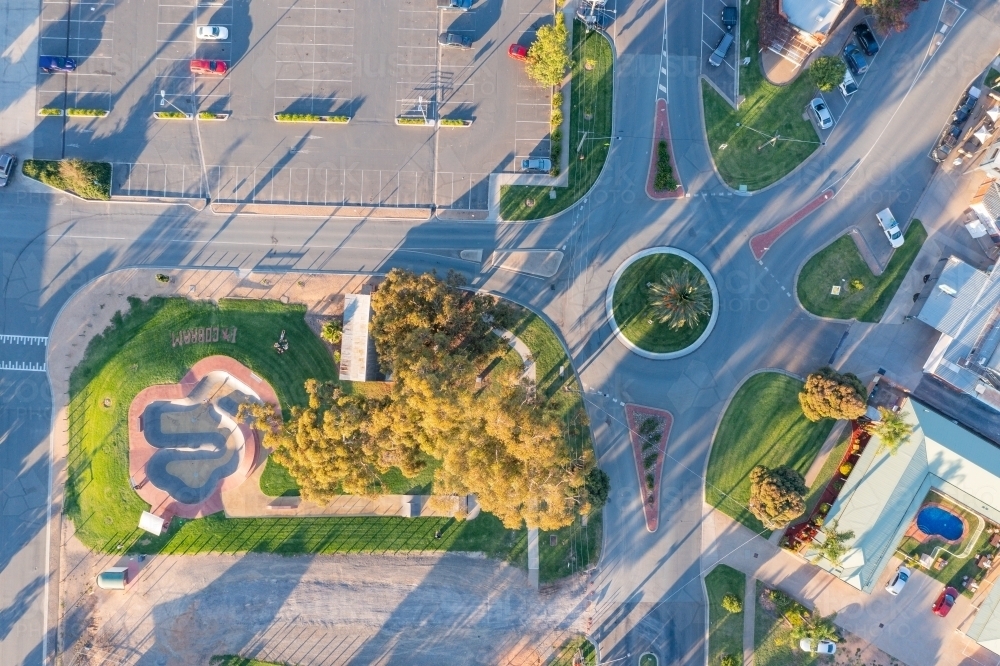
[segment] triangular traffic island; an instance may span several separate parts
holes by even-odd
[[[660,485],[664,460],[673,419],[671,413],[664,410],[632,404],[626,404],[625,409],[630,441],[638,476],[640,493],[648,532],[655,532],[658,526]]]

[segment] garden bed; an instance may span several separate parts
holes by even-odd
[[[111,180],[111,164],[103,162],[87,162],[75,159],[58,161],[52,161],[28,159],[22,163],[22,174],[52,187],[89,200],[110,200]]]
[[[631,446],[636,466],[642,503],[647,530],[653,532],[657,531],[660,508],[658,499],[663,466],[673,418],[669,411],[632,404],[625,404],[625,410]]]

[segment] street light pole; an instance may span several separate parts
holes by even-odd
[[[160,107],[164,106],[168,104],[179,112],[183,113],[186,117],[190,117],[191,114],[184,111],[168,100],[166,98],[166,90],[160,90]]]

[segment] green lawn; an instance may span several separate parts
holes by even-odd
[[[468,522],[440,519],[367,518],[308,518],[226,519],[220,514],[196,520],[173,519],[169,532],[156,538],[136,529],[140,512],[148,507],[128,486],[127,414],[130,403],[139,390],[151,384],[177,382],[197,359],[220,352],[245,364],[271,384],[283,406],[305,403],[304,378],[333,380],[337,377],[330,353],[304,322],[305,308],[268,301],[223,300],[217,305],[180,299],[154,298],[144,304],[136,299],[126,317],[115,316],[113,326],[90,342],[86,356],[73,372],[70,381],[68,477],[65,510],[76,526],[76,536],[97,552],[162,553],[231,552],[327,553],[340,552],[400,552],[426,550],[481,551],[491,556],[517,560],[526,546],[525,530],[507,530],[490,514]],[[237,344],[223,342],[172,347],[170,333],[195,326],[237,326]],[[271,345],[283,329],[291,345],[287,353],[276,355]],[[110,408],[103,407],[105,397],[113,400]],[[442,539],[434,539],[435,531],[442,530]]]
[[[746,603],[744,598],[746,579],[743,573],[724,565],[717,565],[705,578],[709,607],[709,663],[713,666],[718,665],[724,655],[735,655],[742,664],[743,646],[743,627],[744,617],[743,613],[730,613],[721,606],[722,598],[728,594],[734,595]]]
[[[558,650],[552,662],[548,662],[548,666],[573,666],[575,657],[578,653],[582,656],[584,666],[596,666],[597,660],[596,649],[594,645],[583,636],[576,636],[566,641]]]
[[[988,72],[986,76],[984,81],[985,85],[990,87],[996,90],[1000,89],[1000,72],[995,69],[991,67]]]
[[[725,182],[734,189],[746,184],[748,190],[758,190],[785,176],[819,147],[818,138],[811,122],[802,118],[808,103],[814,97],[815,88],[807,75],[801,75],[788,86],[775,86],[767,82],[761,70],[756,19],[759,0],[749,0],[740,13],[741,58],[745,55],[752,57],[751,65],[740,68],[740,94],[745,98],[737,112],[706,82],[702,82],[705,121],[709,144],[717,169]],[[763,146],[774,135],[795,141],[782,140]],[[749,41],[749,48],[742,48]]]
[[[654,655],[650,654],[645,654],[640,657],[639,666],[658,666],[658,659]]]
[[[649,289],[646,284],[658,281],[661,275],[672,270],[688,269],[697,272],[697,268],[680,256],[669,254],[656,254],[639,259],[626,269],[617,283],[613,296],[613,311],[616,323],[624,336],[638,347],[651,352],[672,352],[691,346],[707,328],[711,316],[703,317],[697,326],[674,330],[656,320],[649,301]]]
[[[406,478],[398,468],[391,468],[380,476],[382,483],[382,494],[403,494],[424,495],[433,494],[433,476],[435,471],[440,465],[440,461],[425,455],[426,467],[414,478]],[[265,494],[273,497],[286,496],[296,496],[300,494],[298,485],[287,469],[269,457],[260,480],[261,491]]]
[[[915,563],[922,554],[934,555],[938,546],[942,546],[950,552],[938,552],[937,556],[947,558],[948,564],[941,570],[919,568],[924,573],[945,585],[954,587],[967,596],[972,596],[962,585],[963,575],[973,579],[982,579],[986,572],[974,562],[977,554],[997,551],[988,545],[991,535],[988,531],[990,523],[986,521],[986,528],[978,537],[968,557],[961,559],[955,556],[966,548],[980,523],[980,519],[977,514],[957,504],[941,494],[932,491],[925,497],[924,502],[936,502],[965,519],[968,530],[959,543],[949,545],[938,539],[934,539],[922,544],[910,537],[903,538],[897,551],[900,556],[912,558]]]
[[[538,186],[502,186],[500,197],[500,215],[505,220],[521,220],[538,219],[555,214],[571,206],[588,192],[601,172],[609,150],[611,138],[613,98],[613,59],[610,44],[601,32],[595,31],[588,33],[581,22],[573,20],[573,47],[571,55],[571,111],[569,121],[569,153],[568,186],[562,189]],[[556,192],[556,199],[550,199],[550,190]],[[527,206],[528,200],[534,200],[534,207]],[[587,70],[588,63],[593,67]]]
[[[290,664],[273,662],[267,662],[254,659],[246,658],[235,655],[216,655],[211,658],[210,662],[210,666],[294,666]]]
[[[804,308],[815,315],[839,319],[854,319],[865,322],[876,322],[880,320],[927,237],[927,233],[919,220],[914,219],[906,232],[904,245],[895,251],[882,275],[875,277],[859,253],[853,239],[848,235],[843,236],[808,260],[799,275],[797,286],[798,297]],[[831,288],[836,285],[842,285],[841,296],[831,295]],[[859,290],[851,289],[853,280],[860,280],[864,287]]]
[[[834,423],[831,419],[813,423],[804,417],[796,397],[803,385],[799,380],[777,373],[760,373],[749,378],[737,392],[724,415],[713,444],[706,477],[706,501],[756,532],[770,533],[746,508],[750,493],[749,475],[754,466],[761,464],[771,468],[786,464],[805,475]]]

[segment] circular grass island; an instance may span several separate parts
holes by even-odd
[[[669,247],[656,247],[646,249],[626,259],[613,275],[607,292],[606,309],[615,334],[623,344],[636,354],[651,359],[666,360],[683,356],[694,351],[704,343],[714,327],[718,315],[719,301],[717,286],[707,268],[694,256],[682,250]],[[696,317],[672,324],[662,322],[663,310],[658,311],[651,297],[654,291],[664,286],[664,279],[676,286],[679,277],[683,283],[685,276],[687,286],[701,303],[699,307],[688,306],[696,312]]]

